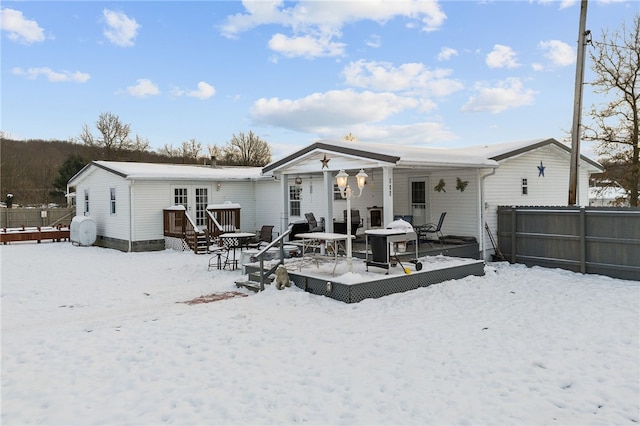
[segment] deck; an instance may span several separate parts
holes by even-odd
[[[419,245],[418,259],[423,265],[419,272],[412,260],[415,260],[415,248],[409,246],[406,254],[399,256],[400,263],[387,269],[374,266],[367,267],[365,260],[364,243],[356,242],[353,247],[353,272],[349,272],[345,257],[341,257],[336,265],[330,257],[321,262],[317,261],[318,257],[302,258],[290,258],[285,260],[290,279],[299,288],[312,294],[325,296],[347,303],[356,303],[369,298],[377,298],[428,286],[449,280],[463,278],[470,275],[483,276],[485,263],[481,260],[475,259],[478,255],[478,244],[430,244],[423,243]],[[258,271],[258,267],[254,264],[246,264],[246,273]]]
[[[67,226],[58,226],[54,227],[31,227],[9,228],[4,228],[0,229],[0,243],[5,245],[11,242],[36,241],[39,243],[43,240],[50,240],[56,242],[65,241],[69,241],[70,235],[70,228]]]

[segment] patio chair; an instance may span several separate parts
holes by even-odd
[[[313,213],[311,212],[309,213],[305,213],[305,217],[309,225],[309,232],[322,232],[324,231],[324,227],[323,225],[318,223]]]
[[[363,222],[360,216],[359,210],[357,209],[351,209],[351,228],[350,226],[351,231],[351,235],[356,235],[357,231],[357,229],[363,226]],[[343,212],[344,223],[346,224],[347,220],[347,212],[346,208]]]
[[[429,235],[433,234],[437,242],[442,242],[443,236],[441,229],[444,221],[444,219],[447,213],[443,211],[440,216],[439,220],[437,224],[433,223],[428,223],[419,227],[418,228],[418,233],[420,237],[425,237],[426,241],[430,244]]]
[[[258,249],[263,243],[268,243],[272,242],[273,238],[272,232],[274,227],[273,225],[262,225],[260,232],[253,241],[250,241],[247,245],[248,248]]]

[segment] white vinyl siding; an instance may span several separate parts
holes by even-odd
[[[274,225],[274,238],[277,231],[278,235],[284,231],[281,227],[282,205],[280,191],[280,186],[278,182],[270,181],[258,181],[254,183],[255,201],[254,217],[255,216],[253,228],[247,228],[250,232],[251,229],[258,230],[263,225]],[[243,207],[242,216],[246,215]]]
[[[451,170],[432,174],[429,183],[429,223],[437,223],[442,212],[447,212],[442,229],[443,234],[479,237],[478,232],[478,207],[479,188],[476,170]],[[463,192],[456,188],[458,177],[462,181],[469,181]],[[441,178],[445,182],[444,191],[440,192],[434,190],[434,186],[439,183]]]
[[[88,192],[90,205],[90,217],[95,221],[97,234],[99,236],[127,240],[129,239],[129,229],[128,214],[120,214],[129,211],[128,199],[121,194],[128,194],[128,182],[121,177],[103,170],[96,168],[92,173],[88,173],[85,179],[78,183],[76,189],[77,193],[83,193]],[[117,202],[118,214],[111,214],[111,192],[113,188],[118,197]],[[84,209],[84,202],[76,207],[77,214],[83,214],[78,209]]]
[[[539,149],[527,152],[519,156],[502,160],[494,175],[487,177],[485,185],[485,220],[496,238],[497,231],[497,207],[502,205],[539,206],[566,206],[568,202],[568,196],[570,161],[570,153],[554,146],[546,146]],[[588,185],[589,173],[585,162],[580,162],[579,179],[579,204],[583,206],[588,205]],[[527,179],[527,195],[522,195],[522,179]],[[486,248],[492,249],[491,245],[485,231],[484,235]],[[538,168],[542,162],[544,169],[544,176],[540,175]]]

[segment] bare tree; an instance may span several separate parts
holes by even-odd
[[[640,14],[636,14],[633,19],[631,28],[627,28],[623,22],[621,29],[610,34],[607,30],[603,30],[600,42],[593,41],[594,51],[590,53],[592,68],[596,75],[595,79],[591,84],[596,87],[595,92],[609,95],[610,100],[605,104],[598,107],[592,106],[589,114],[592,119],[591,125],[584,125],[584,139],[597,142],[596,153],[603,157],[603,162],[609,165],[604,177],[606,181],[619,183],[627,192],[630,206],[638,206],[638,197],[640,186],[640,165],[639,161],[640,149],[639,141],[640,111]]]
[[[182,142],[181,146],[179,150],[184,163],[190,162],[191,163],[196,163],[202,149],[202,145],[199,141],[198,143],[195,138],[191,138],[190,140]]]
[[[178,150],[174,149],[172,145],[168,144],[166,144],[161,148],[157,149],[158,154],[171,158],[176,158],[180,156],[180,154]]]
[[[96,123],[96,127],[99,133],[97,137],[92,134],[88,126],[84,123],[82,131],[79,137],[82,142],[86,145],[103,149],[107,160],[117,159],[123,151],[132,150],[133,143],[129,137],[130,131],[130,124],[125,124],[121,122],[118,116],[110,113],[101,113]]]
[[[263,166],[267,164],[271,161],[271,149],[267,142],[262,140],[251,131],[247,134],[241,132],[237,135],[234,134],[225,148],[225,161],[230,164],[246,166]]]

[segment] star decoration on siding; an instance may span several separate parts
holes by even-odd
[[[539,166],[537,166],[539,173],[539,178],[540,176],[544,177],[544,173],[545,167],[541,161]]]
[[[322,164],[322,169],[326,168],[324,167],[328,168],[328,162],[331,160],[327,158],[325,154],[323,159],[320,160]]]

